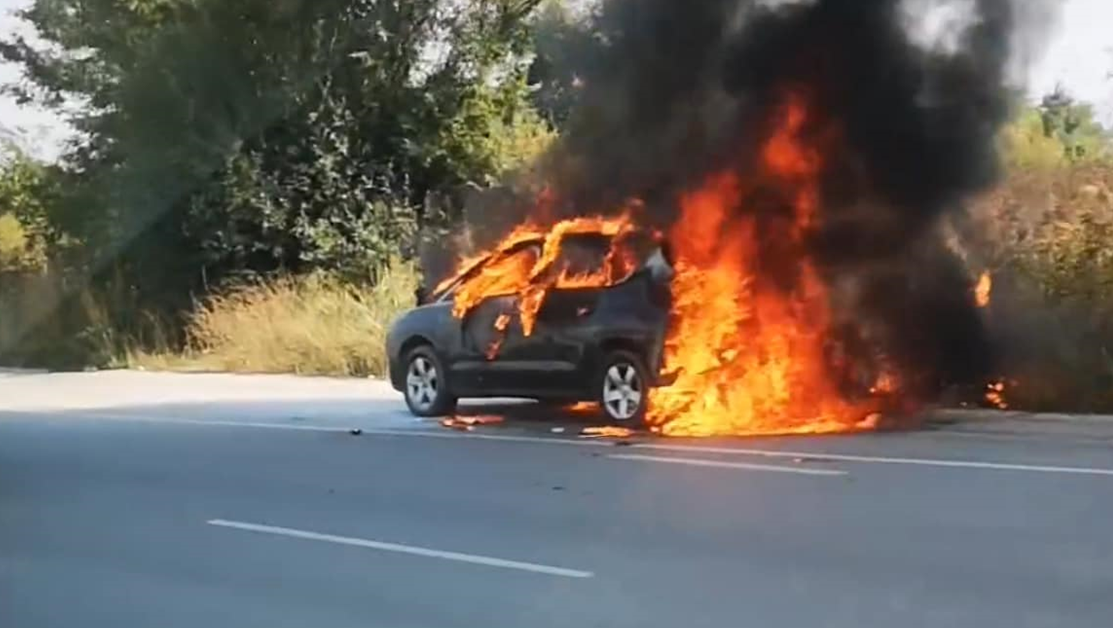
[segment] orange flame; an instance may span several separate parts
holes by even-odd
[[[636,434],[633,430],[628,428],[615,426],[599,426],[595,427],[586,427],[581,432],[581,437],[588,438],[628,438]]]
[[[446,289],[463,277],[454,295],[453,316],[463,318],[484,299],[494,296],[515,294],[519,296],[518,311],[524,336],[530,336],[535,326],[537,315],[550,288],[601,287],[613,284],[632,270],[628,261],[622,259],[614,246],[608,254],[603,268],[599,272],[576,275],[569,274],[565,268],[555,268],[564,237],[578,234],[595,234],[614,237],[633,231],[637,226],[627,213],[617,217],[580,217],[560,221],[548,230],[530,224],[519,226],[491,252],[482,254],[462,263],[459,272],[439,285],[437,291]],[[520,248],[532,241],[540,247],[540,256],[535,250]]]
[[[975,287],[974,293],[976,305],[980,308],[985,308],[989,306],[991,302],[992,284],[992,275],[987,271],[981,274]]]
[[[755,214],[740,211],[748,188],[732,171],[715,174],[679,199],[680,216],[669,234],[675,258],[671,320],[665,347],[665,369],[677,375],[672,386],[652,390],[647,421],[654,432],[670,436],[689,436],[824,433],[871,429],[878,425],[878,400],[848,401],[838,391],[826,360],[830,321],[827,286],[806,253],[804,242],[818,221],[819,177],[823,165],[822,152],[802,139],[810,119],[804,98],[790,96],[760,154],[762,183],[784,192],[792,211],[779,222],[764,216],[760,230]],[[519,226],[492,251],[461,264],[458,274],[438,286],[438,292],[458,282],[452,314],[461,318],[486,297],[516,293],[523,334],[531,335],[538,311],[551,287],[602,287],[632,270],[613,248],[602,271],[585,275],[570,275],[556,264],[564,236],[591,232],[615,237],[636,227],[628,211],[617,218],[588,217],[561,221],[546,230],[533,223]],[[791,282],[772,282],[759,265],[771,255],[791,272]],[[890,374],[881,374],[872,388],[876,394],[896,393],[900,383]],[[531,253],[520,248],[531,242],[545,245]],[[492,359],[499,349],[496,344],[487,355]]]
[[[494,360],[497,356],[500,348],[504,339],[504,334],[512,319],[509,314],[503,313],[498,316],[495,322],[494,326],[499,335],[491,344],[486,353],[487,360]]]
[[[441,420],[440,425],[447,428],[462,431],[473,431],[476,426],[489,426],[502,424],[505,420],[503,417],[495,416],[485,416],[465,417],[453,416]]]
[[[984,397],[987,403],[994,408],[1001,410],[1006,410],[1010,407],[1005,397],[1006,385],[1004,381],[997,381],[987,385]]]
[[[649,421],[663,435],[696,436],[842,432],[869,427],[861,422],[874,411],[872,404],[846,402],[833,385],[824,357],[829,315],[826,288],[812,265],[802,253],[802,239],[816,218],[820,153],[803,144],[799,136],[808,116],[802,100],[793,98],[783,112],[780,123],[762,151],[765,174],[792,193],[793,217],[782,237],[798,273],[795,288],[788,292],[761,279],[756,268],[760,241],[754,217],[736,211],[742,201],[742,184],[731,174],[712,175],[703,186],[681,199],[681,215],[671,234],[678,270],[673,282],[674,320],[666,345],[666,369],[679,373],[674,385],[652,391]],[[894,381],[878,382],[891,390]]]

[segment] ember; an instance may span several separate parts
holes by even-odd
[[[989,306],[991,302],[992,282],[992,276],[988,271],[981,274],[975,288],[975,303],[980,308],[985,308]]]
[[[1010,407],[1005,396],[1006,386],[1004,381],[997,381],[987,385],[986,392],[984,397],[986,402],[992,407],[1001,410],[1006,410]]]

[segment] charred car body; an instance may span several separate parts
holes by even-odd
[[[479,259],[427,296],[419,294],[419,305],[394,322],[387,339],[391,383],[404,394],[409,409],[419,417],[451,414],[459,397],[518,397],[569,403],[581,401],[597,401],[608,420],[629,424],[641,423],[646,413],[649,388],[669,383],[662,373],[663,346],[668,324],[672,269],[667,247],[659,237],[641,231],[614,236],[592,233],[567,235],[555,242],[542,236],[520,239],[510,247]],[[535,315],[524,325],[520,292],[486,295],[462,313],[457,303],[459,292],[482,273],[509,267],[531,266],[541,259],[552,259],[547,271],[577,278],[601,272],[618,252],[627,264],[599,287],[548,282]]]

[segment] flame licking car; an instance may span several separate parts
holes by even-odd
[[[833,265],[819,235],[839,225],[823,216],[823,178],[831,143],[840,141],[839,129],[814,114],[807,93],[789,90],[770,113],[766,133],[754,160],[724,165],[676,193],[677,216],[663,235],[638,225],[653,225],[644,204],[633,199],[617,217],[576,217],[553,223],[528,221],[511,231],[493,250],[461,263],[458,272],[435,288],[431,302],[403,316],[387,338],[392,380],[416,415],[430,416],[450,412],[458,396],[506,396],[598,401],[610,421],[644,426],[666,436],[766,435],[835,433],[875,429],[884,412],[913,412],[936,385],[939,362],[906,341],[882,315],[888,301],[864,300],[862,286],[878,269]],[[989,280],[966,295],[957,312],[989,300]]]
[[[657,234],[637,228],[625,217],[613,218],[579,218],[560,222],[549,229],[521,227],[493,250],[461,265],[461,271],[440,284],[423,304],[403,315],[392,327],[387,340],[392,385],[403,393],[409,409],[418,416],[438,416],[451,413],[459,397],[526,397],[563,402],[596,401],[611,422],[639,425],[646,416],[651,388],[668,382],[661,372],[670,306],[669,282],[673,274],[667,248]]]
[[[387,339],[392,381],[416,415],[431,416],[450,413],[458,396],[507,396],[597,401],[610,421],[645,426],[663,435],[686,436],[823,433],[870,429],[882,397],[895,395],[900,383],[895,374],[871,367],[855,386],[871,392],[863,397],[845,394],[836,375],[848,369],[839,363],[827,288],[803,246],[816,221],[820,153],[801,136],[807,113],[803,99],[788,97],[761,152],[758,187],[783,196],[785,209],[759,222],[759,215],[742,212],[749,183],[730,170],[713,174],[677,199],[681,216],[668,232],[669,247],[657,232],[638,227],[637,202],[616,217],[578,217],[543,226],[528,221],[513,230],[492,250],[460,264],[458,272],[435,288],[431,301],[399,319]],[[761,264],[772,256],[788,272],[781,282],[771,281]]]

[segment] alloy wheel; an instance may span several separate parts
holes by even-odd
[[[643,387],[637,368],[631,364],[622,362],[611,365],[606,373],[603,384],[603,402],[609,415],[613,418],[619,420],[629,420],[637,414],[643,401]]]
[[[411,361],[407,375],[407,395],[413,406],[422,411],[427,411],[431,409],[436,401],[439,383],[436,366],[427,358],[419,355]]]

